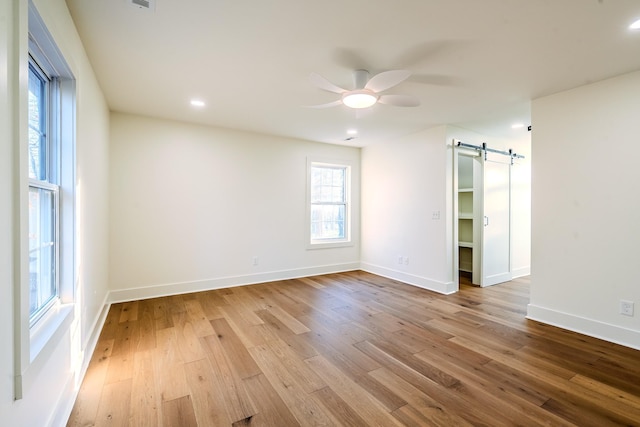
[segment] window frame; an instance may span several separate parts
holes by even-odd
[[[306,209],[306,235],[307,249],[335,248],[340,247],[353,246],[352,237],[352,197],[351,176],[353,167],[350,161],[341,160],[307,158],[307,183],[306,188],[307,192]],[[343,169],[345,174],[344,179],[344,201],[340,203],[333,202],[321,203],[314,202],[312,199],[312,169],[316,167],[321,168],[326,168]],[[314,239],[312,235],[312,205],[344,205],[345,209],[344,228],[344,237]]]

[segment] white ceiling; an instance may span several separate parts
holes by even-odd
[[[529,103],[532,99],[631,71],[640,70],[640,32],[631,32],[627,26],[640,16],[640,0],[166,0],[155,0],[155,11],[137,9],[124,0],[66,0],[111,110],[316,141],[362,146],[379,141],[386,141],[439,124],[456,124],[492,136],[504,137],[516,132],[509,126],[516,121],[530,124]],[[413,73],[408,80],[384,93],[409,94],[420,97],[421,107],[407,108],[378,105],[363,117],[357,118],[354,111],[343,106],[319,110],[304,107],[333,101],[339,96],[314,87],[307,78],[314,71],[339,86],[352,89],[352,69],[365,68],[373,74],[392,69],[407,69]],[[206,101],[206,108],[195,109],[188,104],[192,97]],[[345,142],[348,128],[360,132],[356,140]]]

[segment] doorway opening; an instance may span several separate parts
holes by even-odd
[[[454,140],[453,179],[453,197],[454,279],[459,290],[460,283],[484,287],[502,283],[529,273],[530,241],[530,225],[525,229],[515,229],[514,225],[530,224],[530,201],[523,205],[523,201],[530,200],[530,176],[528,167],[522,167],[525,157],[510,151],[502,151],[489,148],[485,142],[480,146],[474,146]],[[514,269],[514,254],[517,254],[517,263],[522,263],[524,253],[526,268]],[[523,189],[528,190],[521,194],[515,194]]]

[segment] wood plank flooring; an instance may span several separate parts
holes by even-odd
[[[460,293],[444,296],[364,272],[358,271],[116,304],[110,310],[68,423],[72,426],[331,426],[514,426],[591,426],[640,425],[640,352],[525,319],[529,290],[528,277],[485,289],[462,285]]]

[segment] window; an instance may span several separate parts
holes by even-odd
[[[309,169],[309,217],[310,245],[338,245],[350,243],[349,228],[350,215],[349,202],[350,165],[310,162]]]
[[[57,298],[59,294],[58,277],[59,231],[58,225],[59,211],[58,159],[54,127],[52,121],[57,115],[54,109],[56,94],[56,80],[47,74],[34,58],[30,57],[29,61],[28,98],[28,127],[29,215],[29,311],[30,323],[34,323]]]
[[[22,306],[25,311],[28,305],[32,350],[39,348],[43,341],[39,337],[51,328],[42,327],[51,324],[51,317],[59,315],[61,311],[50,309],[74,301],[75,270],[75,101],[76,97],[75,78],[64,58],[33,4],[29,1],[29,12],[28,71],[26,160],[27,164],[21,165],[23,172],[28,178],[27,212],[28,216],[28,250],[24,254],[29,267],[28,280],[23,281],[22,297],[29,302]],[[33,345],[36,340],[40,345]]]

